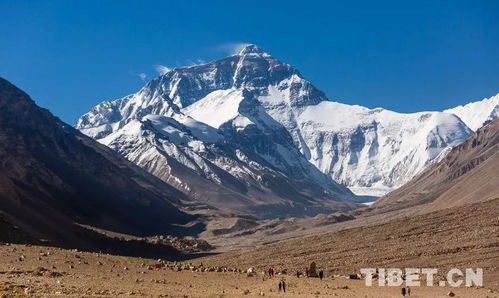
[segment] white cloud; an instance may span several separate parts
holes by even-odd
[[[188,60],[187,61],[187,65],[190,66],[194,66],[204,64],[206,63],[206,61],[202,59],[196,59],[196,61]]]
[[[139,73],[138,75],[140,78],[140,79],[144,81],[147,77],[147,74],[143,73]]]
[[[234,55],[239,53],[245,46],[249,45],[249,43],[240,42],[237,42],[233,43],[225,43],[218,46],[218,49],[223,51],[231,55]]]
[[[161,65],[157,64],[159,65],[154,65],[154,69],[161,75],[162,75],[170,71],[171,69],[169,67],[162,65]]]

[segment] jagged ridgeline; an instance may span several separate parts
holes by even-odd
[[[309,215],[354,207],[350,202],[361,202],[373,196],[380,196],[402,185],[434,161],[439,160],[473,133],[476,123],[497,117],[499,95],[453,111],[440,112],[398,113],[380,108],[373,109],[331,101],[308,81],[293,67],[276,59],[255,45],[247,45],[238,54],[205,64],[173,69],[149,82],[138,92],[117,100],[102,102],[78,120],[76,128],[117,151],[128,159],[197,200],[223,209],[247,212],[263,217],[282,215]],[[483,111],[478,118],[466,117],[478,110]]]

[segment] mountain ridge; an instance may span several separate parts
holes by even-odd
[[[444,110],[444,112],[454,114],[459,117],[474,131],[475,131],[483,126],[485,121],[493,120],[499,117],[499,93],[489,98],[485,98],[480,101],[471,102],[467,104],[458,106],[450,109]]]
[[[431,165],[409,182],[391,193],[381,198],[373,204],[374,208],[385,210],[393,210],[407,208],[420,205],[425,205],[419,213],[430,212],[435,210],[484,201],[499,197],[499,187],[496,182],[499,177],[499,125],[499,119],[487,122],[465,141],[451,150],[447,155],[438,162]]]
[[[2,143],[0,150],[0,191],[1,213],[5,219],[38,239],[46,239],[57,245],[81,247],[91,247],[105,238],[82,228],[83,224],[107,230],[138,235],[175,234],[196,234],[202,229],[199,224],[189,227],[183,225],[195,222],[197,217],[179,210],[185,195],[131,163],[111,150],[54,117],[49,111],[38,107],[28,95],[4,79],[0,78],[0,130],[0,139]]]
[[[380,108],[370,109],[360,106],[351,106],[329,101],[323,93],[302,77],[298,70],[276,59],[255,45],[247,45],[238,54],[200,65],[176,68],[150,81],[138,92],[112,102],[107,101],[97,106],[78,120],[76,127],[84,133],[101,141],[109,134],[118,131],[129,121],[152,115],[158,115],[169,118],[190,118],[232,136],[242,135],[245,129],[257,127],[263,135],[272,135],[272,131],[286,130],[291,142],[286,141],[285,147],[292,151],[299,150],[298,154],[292,152],[293,159],[306,159],[302,164],[312,165],[323,173],[321,187],[327,189],[335,184],[345,185],[359,195],[383,195],[402,185],[431,163],[440,159],[453,147],[464,141],[473,132],[461,119],[449,113],[439,112],[423,112],[407,114],[397,113]],[[269,160],[268,152],[258,152],[253,147],[253,151],[281,170],[277,161]],[[289,154],[272,153],[274,158],[286,159]],[[337,193],[346,200],[353,198],[344,191]],[[417,132],[419,127],[424,127],[424,133]],[[289,168],[284,173],[291,173]]]

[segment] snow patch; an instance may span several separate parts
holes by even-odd
[[[223,124],[235,118],[239,115],[238,108],[239,110],[239,105],[244,98],[241,90],[233,89],[227,90],[218,90],[211,93],[205,97],[182,110],[184,114],[189,116],[198,121],[210,125],[211,127],[218,128]]]

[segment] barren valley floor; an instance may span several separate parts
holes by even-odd
[[[400,288],[378,287],[366,287],[363,280],[346,279],[346,275],[359,272],[360,267],[421,267],[445,269],[452,268],[483,267],[485,280],[483,288],[418,287],[412,289],[412,297],[446,297],[451,290],[458,297],[499,297],[499,217],[499,200],[492,201],[443,210],[428,214],[368,227],[357,227],[332,233],[283,242],[248,250],[241,250],[190,261],[196,269],[202,264],[206,268],[224,267],[239,272],[201,272],[191,271],[187,262],[176,265],[168,262],[166,267],[156,268],[157,260],[90,253],[41,246],[0,244],[0,295],[9,296],[54,297],[60,296],[81,297],[159,296],[174,297],[231,297],[248,296],[285,297],[400,297]],[[302,271],[312,261],[317,262],[318,268],[325,271],[327,277],[322,281],[316,278],[296,278],[296,270]],[[261,272],[269,266],[274,266],[278,272],[286,268],[288,273],[267,280]],[[277,292],[277,284],[283,278],[288,285],[286,294]],[[248,278],[245,272],[250,267],[255,267],[256,275]],[[177,266],[184,268],[177,272]]]
[[[245,273],[225,272],[192,272],[188,270],[174,271],[164,267],[159,269],[154,268],[156,260],[85,253],[49,247],[14,245],[0,245],[1,260],[0,267],[0,297],[24,296],[33,297],[186,297],[252,297],[264,295],[268,297],[400,297],[400,288],[365,287],[363,280],[350,280],[343,277],[328,277],[321,281],[317,278],[298,278],[294,276],[280,275],[270,279],[263,280],[260,273],[253,277],[247,277]],[[498,292],[483,288],[420,287],[412,289],[414,297],[445,297],[451,290],[458,297],[498,297]],[[287,293],[277,292],[277,285],[280,279],[287,281]],[[24,255],[23,261],[18,260]]]

